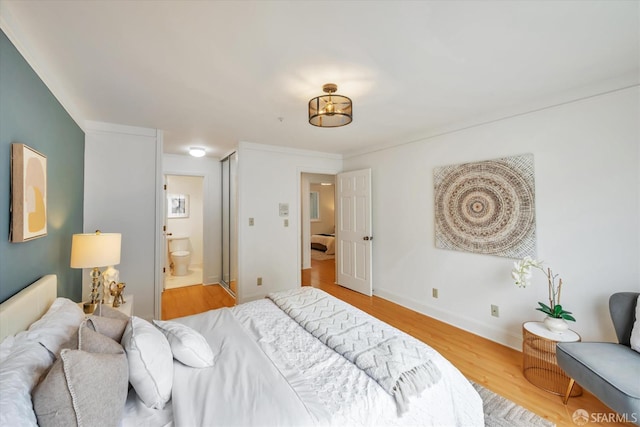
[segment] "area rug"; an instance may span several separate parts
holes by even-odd
[[[483,401],[483,405],[486,427],[527,427],[531,426],[552,427],[556,425],[550,421],[547,420],[503,397],[493,392],[478,384],[471,381],[471,383],[478,392]]]
[[[324,252],[313,249],[311,249],[311,258],[315,260],[322,261],[330,259],[334,259],[335,255],[331,254],[332,255],[329,255]]]

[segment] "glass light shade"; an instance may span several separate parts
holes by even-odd
[[[189,152],[190,155],[194,157],[201,157],[205,156],[206,152],[206,151],[204,148],[200,147],[190,147]]]
[[[309,115],[309,123],[315,126],[322,127],[338,127],[346,125],[352,122],[352,102],[350,98],[340,95],[330,94],[316,97],[310,100],[308,109]]]
[[[72,238],[71,259],[70,268],[90,268],[116,265],[120,263],[121,251],[121,233],[92,233],[90,234],[74,234]]]

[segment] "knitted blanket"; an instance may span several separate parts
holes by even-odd
[[[442,374],[431,359],[425,345],[402,336],[398,331],[372,319],[346,303],[320,290],[308,286],[293,290],[269,294],[268,297],[286,313],[310,333],[326,345],[353,363],[377,382],[383,389],[394,397],[400,415],[407,411],[410,397],[419,395],[422,390],[438,382]]]

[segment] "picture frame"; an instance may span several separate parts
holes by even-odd
[[[189,218],[189,195],[185,194],[167,194],[167,218]]]
[[[13,142],[11,158],[11,223],[9,241],[16,243],[23,242],[47,236],[47,159],[45,155],[24,144]]]

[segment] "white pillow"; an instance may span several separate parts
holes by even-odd
[[[153,322],[165,335],[170,345],[174,358],[184,364],[196,368],[204,368],[213,366],[214,360],[214,356],[211,348],[204,337],[197,331],[185,325],[175,322],[154,320]]]
[[[38,426],[32,404],[31,393],[41,376],[53,363],[54,359],[50,352],[38,342],[25,339],[19,339],[17,335],[9,353],[0,365],[0,426]]]
[[[630,339],[630,345],[633,350],[640,352],[640,295],[637,300],[636,307],[635,320]]]
[[[161,410],[171,397],[171,392],[173,381],[173,358],[169,344],[164,335],[150,323],[136,316],[132,316],[124,331],[121,343],[126,352],[129,366],[129,380],[139,397],[147,407]]]
[[[57,298],[52,304],[46,313],[29,327],[28,332],[30,338],[39,342],[57,357],[62,347],[78,329],[80,324],[84,321],[85,315],[83,311],[77,304],[70,300],[65,298]]]

